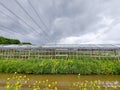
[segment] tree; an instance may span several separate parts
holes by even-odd
[[[31,45],[31,43],[27,42],[22,42],[22,43],[17,39],[11,39],[0,36],[0,44],[27,44]]]
[[[22,42],[23,45],[33,45],[29,42]]]

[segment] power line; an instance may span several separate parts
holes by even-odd
[[[26,25],[30,28],[35,32],[39,34],[37,35],[39,35],[42,34],[37,31],[30,25],[23,19],[18,15],[11,10],[5,5],[1,2],[0,1],[0,5],[10,12],[10,13],[20,20]],[[47,37],[45,37],[47,39],[44,39],[48,41]]]
[[[42,19],[40,15],[40,13],[39,15],[35,8],[32,4],[31,1],[27,0],[30,6],[31,6],[35,13],[38,17],[41,22],[44,26],[44,28],[45,26],[48,31],[48,27],[47,26]]]
[[[7,36],[12,37],[13,36],[13,37],[16,37],[15,35],[17,34],[18,35],[22,38],[25,38],[26,34],[21,34],[16,32],[18,32],[10,31],[10,29],[8,27],[2,26],[0,25],[0,31],[3,31],[4,30],[5,36],[7,34]],[[7,30],[7,32],[5,30]],[[13,35],[13,33],[15,34]],[[16,34],[15,33],[16,33]],[[18,36],[17,37],[18,37]]]
[[[39,13],[37,11],[31,2],[31,1],[27,0],[30,6],[30,5],[34,12],[35,12],[36,15],[36,14],[40,21],[41,21],[42,24],[43,24],[47,31],[49,30],[48,26],[45,23],[42,19]],[[53,41],[49,37],[50,41]],[[49,36],[50,37],[50,36]]]
[[[13,33],[13,32],[5,32],[6,29],[0,27],[0,31],[3,31],[5,34],[2,35],[5,35],[5,36],[15,37],[15,35],[9,33]],[[23,38],[25,37],[22,37],[19,33],[18,35]],[[2,32],[0,34],[2,34]],[[6,35],[6,34],[8,34]],[[17,36],[18,37],[18,36]]]
[[[18,23],[15,18],[11,17],[2,11],[0,9],[0,13],[2,13],[2,14],[7,16],[8,17],[12,20],[16,22],[17,23]],[[11,33],[16,33],[20,35],[22,35],[23,38],[25,38],[26,34],[19,34],[18,32],[14,31],[11,32],[9,31]],[[1,26],[0,27],[5,28],[5,29],[10,30],[9,27]]]
[[[8,17],[15,22],[18,23],[15,18],[11,17],[2,11],[0,9],[0,13],[1,13]]]
[[[7,36],[6,35],[10,37],[12,36],[8,33],[6,32],[1,32],[0,35],[5,36],[3,35]],[[2,31],[2,30],[1,29],[1,31]]]
[[[25,34],[19,34],[19,33],[14,31],[10,31],[10,29],[9,28],[2,25],[0,25],[0,28],[4,29],[5,30],[6,30],[12,34],[15,33],[23,37],[24,39]]]
[[[0,29],[1,28],[7,29],[10,33],[16,33],[20,35],[26,35],[24,34],[19,34],[18,32],[14,31],[10,31],[10,29],[9,28],[2,25],[0,25]],[[7,16],[13,20],[17,23],[18,23],[18,22],[8,15],[4,13],[4,12],[0,10],[0,14],[1,13]]]
[[[2,6],[12,14],[20,20],[30,28],[33,30],[35,30],[36,33],[40,33],[38,32],[32,27],[30,27],[32,26],[27,23],[26,22],[26,21],[19,16],[11,10],[1,2],[0,3],[1,7]]]
[[[20,3],[16,0],[14,0],[25,13],[29,16],[34,23],[38,26],[41,31],[43,31],[43,32],[47,37],[48,35],[48,40],[49,38],[49,36],[41,27],[33,18],[33,17],[29,15],[29,14]]]

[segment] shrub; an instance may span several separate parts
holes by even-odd
[[[54,60],[56,59],[48,60],[36,60],[30,59],[32,60],[0,60],[0,72],[11,73],[16,72],[20,73],[37,74],[79,74],[79,73],[83,75],[98,74],[120,74],[120,61],[115,61],[117,62],[110,60]]]

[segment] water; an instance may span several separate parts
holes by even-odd
[[[26,84],[32,85],[35,81],[42,81],[49,80],[49,83],[53,83],[51,82],[56,81],[57,83],[58,90],[69,90],[73,84],[73,83],[81,81],[80,82],[87,80],[88,81],[93,81],[98,80],[102,81],[117,82],[115,81],[120,82],[120,75],[90,75],[86,76],[76,75],[26,75],[28,79],[29,78],[30,79],[29,83]],[[13,74],[0,74],[0,90],[5,90],[5,86],[7,81],[7,78],[10,77],[10,78],[13,77]],[[32,88],[25,87],[20,90],[32,90]],[[24,74],[23,74],[19,76],[24,76]]]

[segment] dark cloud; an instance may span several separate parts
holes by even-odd
[[[11,38],[15,38],[19,39],[23,41],[27,41],[31,42],[35,44],[50,43],[75,43],[104,43],[110,43],[114,42],[117,43],[120,37],[118,36],[120,24],[120,17],[119,19],[120,14],[119,5],[120,1],[118,0],[28,0],[1,0],[0,2],[4,4],[8,9],[7,9],[2,5],[0,3],[0,35],[6,36]],[[112,33],[116,36],[111,37]]]

